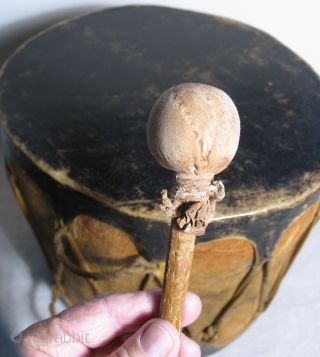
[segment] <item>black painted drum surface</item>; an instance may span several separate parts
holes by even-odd
[[[198,238],[198,244],[229,237],[245,237],[256,249],[255,263],[262,265],[270,261],[273,250],[283,233],[297,217],[318,202],[320,182],[320,79],[305,62],[270,36],[246,25],[222,18],[191,12],[159,7],[132,6],[102,11],[61,23],[33,38],[18,49],[2,68],[0,105],[4,146],[9,174],[23,201],[27,200],[20,182],[26,174],[35,183],[48,202],[54,223],[51,228],[53,236],[60,228],[58,221],[67,225],[78,215],[87,215],[127,233],[146,262],[165,260],[169,228],[167,219],[159,209],[160,191],[172,186],[172,173],[158,165],[149,152],[146,137],[148,115],[157,98],[168,88],[186,82],[210,84],[223,90],[232,98],[238,109],[241,121],[241,133],[239,149],[232,163],[223,173],[214,178],[224,181],[227,196],[217,207],[217,215],[204,236]],[[46,241],[41,243],[55,277],[58,264],[54,251],[55,247],[48,234]],[[215,336],[207,325],[196,339],[214,344]],[[27,215],[38,236],[34,214],[26,206]],[[306,229],[316,218],[315,212]]]

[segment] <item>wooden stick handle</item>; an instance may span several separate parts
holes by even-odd
[[[171,322],[177,329],[180,334],[181,330],[181,325],[182,315],[185,297],[187,291],[194,250],[195,240],[196,236],[185,234],[183,230],[179,228],[175,221],[172,219],[171,226],[171,231],[165,271],[159,317],[163,318]]]

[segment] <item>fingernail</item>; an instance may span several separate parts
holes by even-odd
[[[143,334],[140,341],[141,345],[143,351],[147,357],[163,357],[171,350],[173,346],[173,342],[171,337],[165,329],[160,326],[155,324],[151,324],[147,330]]]

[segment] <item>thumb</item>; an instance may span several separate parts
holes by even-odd
[[[178,332],[172,324],[166,320],[157,318],[149,321],[144,325],[134,334],[119,348],[109,357],[123,357],[121,356],[130,357],[175,357],[178,355],[180,347],[180,337]]]

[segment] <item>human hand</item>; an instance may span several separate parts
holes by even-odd
[[[126,293],[104,293],[92,299],[82,302],[67,309],[55,316],[32,325],[22,332],[22,339],[19,346],[22,357],[43,357],[54,356],[59,357],[63,356],[74,357],[177,357],[180,349],[180,357],[200,357],[201,353],[198,345],[183,334],[179,335],[174,326],[169,321],[157,318],[159,309],[161,293],[160,289]],[[197,295],[187,292],[183,313],[182,325],[186,326],[192,323],[198,316],[201,310],[201,302]]]

